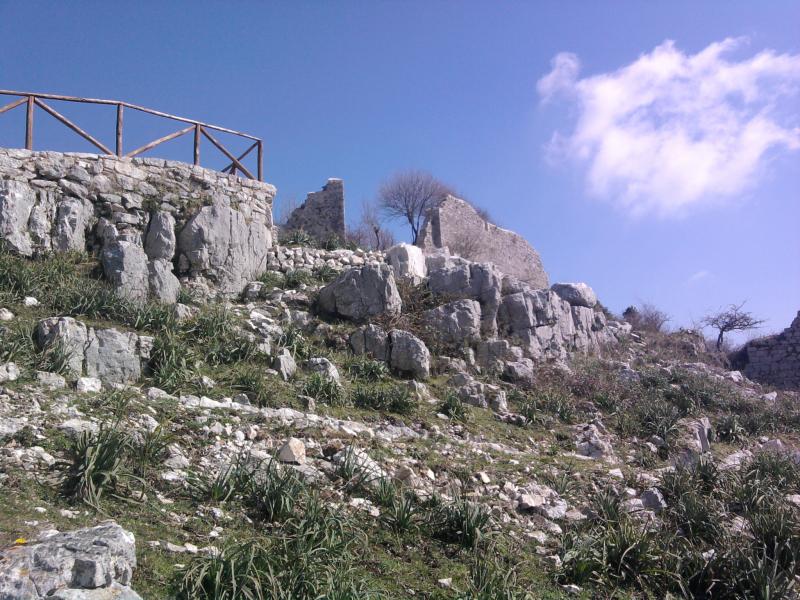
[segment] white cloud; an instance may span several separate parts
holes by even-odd
[[[552,60],[552,70],[538,81],[537,89],[544,104],[561,99],[578,107],[575,129],[568,135],[555,133],[548,147],[549,154],[585,162],[588,190],[594,195],[609,199],[632,214],[655,213],[663,216],[682,213],[691,206],[741,195],[758,182],[771,151],[800,148],[800,131],[796,106],[800,76],[800,55],[778,54],[769,49],[738,61],[728,57],[745,43],[744,39],[725,39],[693,55],[683,53],[669,40],[616,71],[579,78],[580,62],[576,54],[560,53]]]
[[[693,284],[705,279],[710,275],[710,272],[706,270],[700,270],[687,277],[686,284]]]

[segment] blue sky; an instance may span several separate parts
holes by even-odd
[[[673,315],[673,325],[686,325],[720,305],[747,300],[747,307],[768,321],[765,332],[786,327],[800,308],[800,174],[798,81],[800,2],[349,2],[49,2],[0,0],[0,88],[119,99],[253,133],[266,141],[266,179],[277,185],[279,198],[301,200],[331,177],[344,178],[350,219],[356,219],[361,202],[373,197],[381,181],[402,168],[425,168],[489,211],[500,225],[519,231],[539,250],[552,281],[587,281],[613,311],[642,300],[652,302]],[[36,148],[89,151],[86,144],[39,112],[35,140]],[[63,112],[111,144],[113,113],[65,106]],[[171,124],[129,116],[130,148],[176,129]],[[0,115],[0,146],[22,145],[22,111]],[[607,93],[609,81],[625,100],[657,90],[656,99],[628,108]],[[190,160],[190,139],[174,142],[157,155]],[[224,161],[205,148],[203,156],[212,167]]]

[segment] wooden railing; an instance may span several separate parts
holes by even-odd
[[[106,154],[121,157],[135,157],[153,149],[163,143],[193,132],[194,136],[193,157],[193,164],[200,165],[200,141],[203,136],[216,147],[231,162],[221,171],[236,175],[237,171],[249,178],[263,181],[263,141],[251,135],[225,128],[169,114],[121,101],[73,97],[60,95],[0,90],[0,95],[18,97],[0,108],[0,115],[25,104],[27,110],[25,134],[25,149],[33,150],[34,107],[38,107],[82,137]],[[110,105],[116,107],[116,145],[113,151],[73,122],[44,102],[45,99],[90,104]],[[167,135],[163,136],[129,152],[125,153],[123,149],[123,119],[125,108],[184,123],[189,125]],[[231,153],[210,131],[221,132],[252,140],[252,144],[238,157]],[[257,150],[257,178],[252,173],[242,162],[254,149]]]

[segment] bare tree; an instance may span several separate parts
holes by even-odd
[[[357,225],[349,231],[348,235],[349,239],[360,247],[375,250],[386,250],[395,244],[395,238],[392,232],[386,228],[374,203],[364,201],[362,205],[361,219]]]
[[[718,334],[716,345],[718,351],[722,349],[725,334],[732,331],[744,331],[757,328],[766,321],[754,317],[751,313],[742,310],[744,306],[745,301],[738,305],[731,304],[728,308],[707,316],[702,320],[703,324],[717,330]]]
[[[671,320],[668,314],[662,311],[650,303],[641,303],[638,307],[634,306],[629,306],[623,313],[623,318],[632,325],[634,329],[642,331],[655,332],[663,332],[667,323]]]
[[[277,210],[274,211],[275,217],[275,224],[281,226],[285,226],[294,210],[299,207],[300,204],[294,195],[289,197],[279,199]]]
[[[450,188],[436,179],[429,173],[422,171],[407,171],[396,174],[388,181],[382,185],[378,193],[378,204],[383,213],[390,218],[406,220],[409,225],[412,233],[412,243],[416,244],[426,212],[443,199],[448,194],[452,193]]]

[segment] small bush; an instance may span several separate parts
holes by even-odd
[[[381,515],[381,519],[390,529],[396,533],[403,533],[411,531],[415,529],[417,525],[416,520],[417,509],[416,500],[412,494],[408,492],[398,494],[394,495],[390,502]]]
[[[169,392],[175,392],[181,390],[194,378],[195,372],[193,366],[193,349],[178,332],[172,329],[167,329],[155,338],[150,360],[150,365],[155,385]]]
[[[271,292],[274,288],[283,289],[285,288],[285,278],[282,272],[276,271],[266,271],[259,276],[257,280],[264,285],[262,289],[264,293]]]
[[[95,508],[99,508],[102,496],[107,493],[116,495],[120,493],[119,485],[125,479],[136,479],[125,469],[124,462],[131,448],[130,439],[116,429],[103,426],[97,433],[83,432],[68,450],[67,470],[61,482],[61,494],[70,500],[83,502]]]
[[[242,493],[247,487],[252,477],[252,473],[244,457],[240,456],[229,464],[225,465],[214,475],[209,475],[205,473],[192,473],[188,478],[188,484],[194,498],[198,501],[223,503]]]
[[[441,413],[449,417],[454,421],[460,422],[464,422],[468,421],[470,416],[469,409],[455,392],[451,391],[448,391],[442,404],[439,409]]]
[[[302,230],[293,230],[286,233],[281,239],[280,244],[286,246],[316,247],[316,241],[311,235]]]
[[[246,504],[251,510],[254,517],[261,521],[270,523],[287,519],[292,515],[297,501],[304,490],[304,486],[293,469],[287,467],[282,469],[274,460],[267,461],[266,468],[255,471],[248,481],[246,488]]]
[[[373,360],[365,357],[356,357],[347,362],[346,369],[349,378],[361,381],[371,383],[382,381],[388,377],[389,371],[385,362]]]
[[[520,587],[517,583],[516,573],[513,567],[506,565],[496,556],[488,558],[489,552],[476,553],[469,571],[468,590],[466,594],[462,596],[459,600],[533,600],[534,596]]]
[[[443,503],[434,506],[429,515],[428,525],[438,538],[449,543],[457,543],[466,548],[474,548],[484,536],[490,520],[489,514],[484,506],[469,501],[463,494],[453,502]]]
[[[324,264],[312,270],[313,276],[320,284],[325,284],[333,280],[338,276],[340,272],[336,269],[326,264]]]
[[[204,360],[211,364],[221,365],[234,363],[247,360],[258,354],[258,349],[255,343],[241,328],[235,316],[225,307],[215,306],[201,312],[186,326],[185,333],[187,340],[202,348]]]
[[[373,492],[373,499],[379,506],[388,507],[393,504],[399,492],[396,486],[390,478],[386,477],[381,477],[378,481]]]
[[[277,340],[277,346],[283,349],[287,349],[295,359],[305,359],[309,358],[315,353],[315,349],[313,345],[297,327],[287,327]]]
[[[171,443],[172,439],[167,430],[163,425],[158,425],[154,430],[144,430],[136,441],[132,444],[131,453],[133,464],[133,472],[144,480],[152,466],[160,464],[166,453],[167,446]]]
[[[360,408],[366,408],[403,414],[411,413],[417,406],[416,399],[412,396],[408,387],[401,384],[399,385],[359,386],[354,389],[351,396],[353,405]]]
[[[242,598],[282,600],[368,600],[378,597],[367,589],[355,574],[356,555],[354,551],[361,541],[359,533],[348,520],[324,505],[317,496],[306,496],[295,516],[286,520],[269,538],[223,545],[219,553],[213,556],[201,555],[194,557],[182,572],[178,581],[178,596],[185,599],[232,600]]]
[[[234,390],[246,394],[251,401],[260,407],[268,406],[272,405],[275,393],[272,383],[263,375],[263,368],[255,365],[245,364],[236,368],[232,373],[231,386]]]
[[[340,385],[335,381],[318,373],[312,373],[303,384],[301,388],[301,394],[312,397],[317,401],[332,406],[343,406],[347,404],[347,399]]]
[[[718,420],[714,429],[716,438],[720,441],[729,443],[740,442],[746,437],[746,432],[740,421],[738,415],[725,415]]]
[[[314,276],[310,271],[302,269],[294,269],[286,272],[284,278],[284,286],[288,289],[296,289],[304,285],[313,285],[316,281]]]

